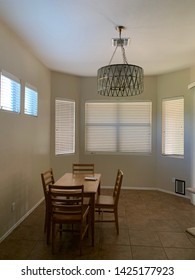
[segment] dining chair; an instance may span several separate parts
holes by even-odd
[[[84,185],[70,186],[63,186],[49,185],[49,195],[50,215],[52,231],[52,253],[54,253],[55,246],[56,230],[56,225],[58,225],[58,231],[61,233],[67,230],[62,228],[62,225],[75,224],[79,225],[79,230],[77,230],[79,233],[79,240],[80,254],[82,254],[82,242],[84,237],[88,231],[89,223],[88,219],[89,211],[89,205],[84,205],[83,203],[84,189]],[[71,230],[66,229],[74,233],[73,227]]]
[[[77,163],[73,163],[72,168],[72,170],[73,174],[80,173],[94,174],[94,164],[88,164],[82,163],[84,164]]]
[[[50,184],[54,184],[55,180],[54,182],[54,177],[52,168],[51,168],[46,171],[42,173],[41,172],[41,177],[43,189],[44,194],[45,198],[45,217],[44,228],[44,232],[46,232],[47,231],[49,219],[48,218],[49,214],[48,201],[48,196],[49,186]]]
[[[96,222],[115,222],[117,233],[118,235],[119,233],[118,214],[118,204],[120,193],[123,177],[123,173],[119,168],[118,170],[114,187],[113,194],[111,195],[98,195],[95,204],[95,211],[99,213],[99,214],[102,213],[102,219],[100,220],[96,220]],[[113,213],[114,215],[114,219],[112,220],[104,220],[103,217],[103,213]]]

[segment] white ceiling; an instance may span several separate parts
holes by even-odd
[[[52,70],[83,76],[96,76],[97,69],[108,64],[114,50],[111,43],[112,37],[118,37],[118,33],[115,28],[118,24],[126,27],[121,37],[130,37],[131,41],[130,46],[126,48],[126,53],[127,59],[130,64],[136,64],[143,67],[146,75],[154,75],[181,69],[195,65],[195,0],[76,0],[0,0],[0,20],[6,24],[31,48],[34,53],[46,66]],[[112,63],[122,63],[122,58],[120,49],[118,49]]]

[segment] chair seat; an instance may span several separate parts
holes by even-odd
[[[106,208],[114,206],[114,197],[112,196],[103,195],[99,195],[97,198],[96,202],[95,203],[95,204],[97,208],[100,204],[101,207],[106,207]]]
[[[53,214],[53,217],[52,218],[55,223],[69,223],[67,222],[74,223],[72,222],[76,223],[76,222],[80,223],[81,219],[81,215],[79,213],[78,215],[74,214],[71,215],[71,213],[67,213],[67,215],[63,214],[64,213],[60,214],[59,213],[57,214]],[[88,213],[89,211],[89,206],[85,205],[87,206],[84,206],[83,216],[85,217]]]

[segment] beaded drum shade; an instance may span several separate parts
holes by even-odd
[[[143,69],[140,67],[135,65],[127,64],[115,64],[113,65],[104,66],[98,70],[98,92],[100,95],[116,97],[120,97],[137,95],[142,93],[143,91]]]
[[[143,69],[136,65],[128,64],[125,53],[123,42],[126,41],[121,38],[121,30],[125,28],[121,26],[117,27],[119,31],[119,37],[116,48],[109,64],[109,65],[100,68],[97,73],[97,90],[99,94],[105,96],[118,97],[122,97],[138,95],[142,93],[144,88],[143,79]],[[121,46],[124,63],[122,64],[110,64],[118,46]]]

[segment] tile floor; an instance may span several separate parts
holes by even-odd
[[[195,208],[188,199],[157,191],[123,190],[122,189],[119,204],[120,234],[117,236],[114,223],[95,223],[95,246],[91,247],[90,237],[84,240],[83,251],[83,256],[79,255],[77,236],[73,236],[72,233],[65,233],[56,249],[56,253],[52,255],[51,250],[51,246],[46,245],[46,237],[43,231],[44,217],[44,202],[21,224],[0,244],[0,259],[7,259],[5,260],[18,259],[22,260],[27,259],[39,259],[45,260],[54,259],[85,259],[96,260],[100,259],[105,260],[107,259],[124,260],[132,259],[137,260],[145,260],[149,259],[158,260],[174,259],[185,260],[195,260],[195,238],[186,232],[186,228],[191,227],[195,227]],[[109,194],[112,190],[103,190],[101,191]]]

